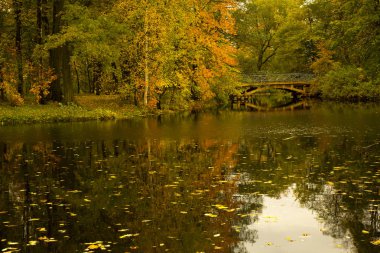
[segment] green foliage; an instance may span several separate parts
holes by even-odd
[[[368,77],[366,73],[363,69],[352,66],[339,66],[329,72],[318,80],[318,86],[322,93],[323,97],[328,99],[347,100],[357,100],[380,99],[380,87],[379,83],[374,82],[368,79]]]
[[[255,0],[253,1],[242,1],[242,7],[235,12],[238,33],[236,41],[239,48],[239,62],[243,73],[249,74],[262,71],[284,72],[304,70],[307,66],[307,58],[304,41],[306,40],[307,26],[304,20],[304,15],[300,1],[290,0],[283,0],[279,1],[275,0]]]

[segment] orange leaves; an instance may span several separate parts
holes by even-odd
[[[56,76],[50,68],[45,68],[41,66],[39,66],[35,67],[30,64],[28,66],[28,75],[30,76],[31,82],[31,87],[30,91],[35,97],[37,103],[38,103],[44,98],[48,96],[51,83],[57,78]]]
[[[235,1],[229,0],[214,1],[204,0],[189,0],[163,1],[156,0],[144,1],[138,6],[130,0],[120,0],[114,8],[121,8],[117,12],[125,16],[125,22],[131,22],[130,26],[134,36],[129,39],[129,49],[124,51],[132,53],[130,62],[136,61],[135,68],[131,72],[138,75],[134,81],[136,87],[138,79],[143,79],[144,73],[149,75],[149,99],[155,101],[164,95],[167,89],[171,89],[177,92],[186,99],[190,98],[195,99],[207,100],[215,96],[212,89],[216,79],[224,75],[229,75],[230,67],[236,65],[236,61],[234,57],[235,49],[227,36],[235,33],[235,23],[231,13],[235,5]],[[194,97],[193,91],[199,93]]]
[[[12,106],[19,106],[23,104],[24,102],[23,98],[22,98],[18,92],[15,87],[16,83],[16,81],[15,77],[16,73],[9,68],[5,67],[1,69],[0,70],[0,75],[1,73],[3,79],[0,83],[0,95],[5,95],[5,97]],[[1,97],[0,97],[1,100],[3,98]]]

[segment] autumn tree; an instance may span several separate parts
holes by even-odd
[[[269,0],[245,0],[240,2],[239,8],[235,13],[238,31],[237,40],[237,44],[239,48],[239,56],[241,67],[245,73],[253,73],[271,69],[270,65],[278,58],[286,54],[287,60],[298,51],[302,50],[303,46],[301,43],[303,38],[300,37],[305,29],[305,25],[302,19],[303,16],[300,10],[300,7],[303,1],[293,0]],[[293,64],[298,68],[297,60],[293,60]],[[278,65],[273,67],[276,73],[275,68],[283,68]],[[298,57],[303,57],[302,55],[298,54]],[[288,69],[293,68],[289,66]]]

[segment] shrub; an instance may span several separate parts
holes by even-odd
[[[19,106],[23,105],[24,101],[23,99],[14,87],[9,82],[5,81],[1,82],[0,83],[0,89],[5,96],[5,99],[13,106]]]
[[[339,66],[330,71],[325,75],[321,77],[317,80],[318,87],[322,93],[322,97],[327,99],[346,100],[361,100],[376,99],[380,98],[380,86],[374,82],[368,79],[365,71],[361,68],[357,68],[353,66]]]

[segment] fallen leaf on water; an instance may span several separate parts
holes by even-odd
[[[205,213],[204,215],[208,217],[214,218],[218,216],[218,215],[210,213]]]
[[[11,245],[18,245],[20,243],[18,242],[12,242],[10,241],[6,244]]]
[[[46,243],[56,242],[58,241],[54,238],[49,238],[43,241],[47,242]]]
[[[29,240],[28,245],[33,246],[37,245],[38,241],[30,241]]]
[[[121,239],[131,237],[135,237],[139,236],[139,233],[135,233],[137,234],[126,234],[119,237]]]
[[[9,248],[5,248],[1,250],[3,253],[12,253],[18,251],[16,252],[20,251],[20,249],[12,247],[7,247]]]
[[[380,245],[380,239],[372,241],[371,240],[371,244],[376,245],[378,245],[376,246]]]
[[[369,234],[369,231],[365,230],[362,230],[362,233],[365,234]]]
[[[294,242],[296,240],[294,240],[290,237],[288,237],[290,236],[286,237],[286,240],[290,242]]]
[[[66,192],[70,193],[80,193],[82,191],[78,190],[73,190],[69,191]]]
[[[215,207],[220,210],[228,209],[228,207],[220,204],[215,204],[217,205],[212,205]]]
[[[100,247],[98,245],[92,244],[93,245],[89,245],[87,248],[87,249],[92,250],[97,249]]]

